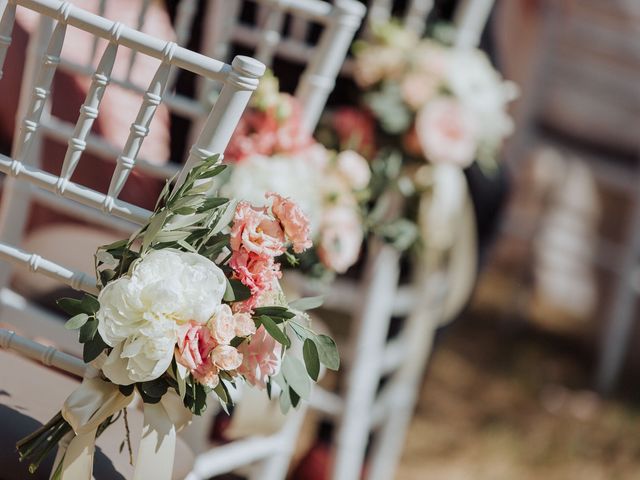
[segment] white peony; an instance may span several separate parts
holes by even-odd
[[[164,249],[150,252],[133,266],[130,276],[122,277],[106,285],[99,295],[100,308],[96,315],[99,321],[98,330],[102,338],[109,346],[114,347],[103,367],[104,374],[114,383],[122,385],[151,380],[159,377],[169,366],[173,357],[178,324],[191,320],[206,324],[221,303],[226,287],[226,279],[222,270],[211,261],[198,254],[181,252],[173,249]]]
[[[221,189],[221,195],[247,201],[255,206],[267,206],[266,192],[275,192],[285,197],[289,197],[295,200],[309,219],[312,235],[316,234],[320,225],[323,208],[323,193],[321,189],[321,171],[315,162],[307,161],[304,150],[298,154],[286,157],[277,155],[270,157],[259,155],[253,155],[234,165],[229,180]]]

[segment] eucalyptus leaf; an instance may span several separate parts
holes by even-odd
[[[99,335],[95,335],[91,341],[84,343],[83,348],[83,360],[86,364],[96,359],[108,346],[102,339]]]
[[[271,337],[286,347],[288,347],[292,344],[290,340],[283,330],[276,324],[274,320],[269,317],[265,315],[258,317],[258,318]]]
[[[282,373],[288,385],[301,397],[308,400],[311,390],[311,383],[305,367],[299,359],[292,355],[287,355],[283,358],[282,365]]]
[[[56,302],[59,307],[66,313],[72,316],[82,313],[86,313],[83,308],[81,300],[70,298],[61,298]]]
[[[323,296],[316,296],[312,297],[301,298],[296,300],[289,303],[289,307],[293,310],[304,311],[311,310],[319,307],[323,304],[324,298]]]
[[[234,216],[237,203],[238,202],[234,200],[230,200],[224,212],[220,217],[212,230],[211,234],[214,235],[222,231],[226,227],[230,224]]]
[[[314,381],[318,380],[320,370],[320,366],[319,355],[317,347],[313,340],[309,339],[305,339],[303,346],[303,356],[306,369],[308,374]]]
[[[73,317],[68,320],[64,325],[65,329],[72,330],[79,329],[88,321],[89,317],[86,313],[79,313]]]
[[[92,340],[96,334],[98,326],[98,320],[95,318],[91,318],[84,323],[80,329],[79,339],[80,343],[84,343],[88,342]]]
[[[336,371],[339,369],[340,363],[340,359],[336,344],[331,338],[325,335],[318,335],[313,338],[313,340],[318,350],[319,358],[320,362],[329,369]]]

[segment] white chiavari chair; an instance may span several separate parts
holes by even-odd
[[[228,57],[234,43],[246,48],[253,48],[262,61],[270,65],[277,56],[304,66],[295,94],[301,103],[303,124],[310,132],[314,129],[354,35],[365,12],[364,7],[354,0],[340,0],[335,6],[318,0],[288,1],[257,0],[247,1],[210,1],[206,5],[205,34],[201,51],[217,58]],[[216,445],[212,450],[208,440],[212,410],[208,417],[197,419],[184,437],[198,454],[192,478],[203,478],[224,471],[224,465],[235,465],[244,451],[236,445],[228,452]],[[196,131],[213,98],[218,94],[219,86],[209,79],[201,78],[198,99],[191,99],[172,91],[176,78],[176,69],[169,71],[164,103],[171,112],[188,117],[194,121],[192,132]],[[271,454],[271,463],[265,463],[256,469],[257,478],[281,478],[289,462],[303,412],[295,412],[279,432],[263,442],[265,446],[279,443],[280,455]],[[185,0],[179,4],[175,27],[175,37],[178,42],[187,43],[197,4],[190,0]],[[59,139],[73,131],[74,127],[48,113],[42,117],[40,132]],[[165,178],[175,173],[179,167],[169,164],[158,164],[141,157],[137,162],[140,172],[158,178]],[[86,150],[107,159],[115,157],[116,149],[92,132],[85,136]],[[78,348],[72,339],[56,325],[46,321],[34,326],[37,331],[43,325],[59,343],[65,338],[63,345],[67,349]],[[131,77],[133,55],[124,74],[113,75],[112,84],[138,92],[142,88]],[[92,66],[79,64],[62,56],[57,68],[75,74],[89,74]],[[243,3],[255,4],[259,11],[255,24],[241,22],[239,16]],[[280,32],[286,15],[298,29],[287,36]],[[309,40],[306,34],[313,24],[317,24],[322,32],[317,42]],[[115,220],[108,226],[122,230],[130,230],[132,226]],[[148,4],[143,1],[138,18],[137,28],[144,24],[144,14]],[[22,314],[26,309],[24,299],[18,297],[12,302]],[[101,0],[99,10],[104,11],[105,1]],[[46,43],[38,39],[33,42],[39,46]],[[54,206],[67,207],[61,201]],[[95,57],[94,51],[89,57],[89,61]],[[233,452],[240,452],[240,457]]]
[[[349,314],[354,321],[343,352],[343,380],[339,394],[316,388],[311,406],[336,422],[335,449],[332,476],[333,480],[352,480],[360,478],[370,435],[374,433],[367,480],[383,480],[392,478],[400,458],[405,436],[419,392],[419,386],[428,361],[435,331],[455,317],[471,295],[475,279],[477,262],[475,220],[465,180],[460,169],[434,167],[433,185],[434,193],[433,202],[421,206],[421,229],[425,243],[423,264],[414,259],[412,278],[408,284],[400,284],[400,255],[391,247],[375,241],[370,245],[363,276],[359,284],[347,279],[338,279],[326,293],[325,308]],[[460,48],[475,48],[478,44],[493,2],[484,0],[463,1],[455,14],[456,28],[455,44]],[[401,18],[406,27],[422,35],[425,29],[426,19],[433,5],[432,1],[409,1],[405,13]],[[393,2],[389,0],[370,1],[367,25],[391,18]],[[392,339],[388,339],[389,328],[393,317],[405,318],[401,332]],[[346,63],[344,73],[350,75],[350,65]]]
[[[67,211],[98,224],[117,226],[125,230],[145,222],[152,212],[122,200],[119,196],[132,171],[141,168],[138,154],[157,109],[171,94],[166,91],[175,67],[217,82],[221,85],[220,92],[203,126],[200,136],[190,150],[181,177],[194,164],[214,154],[223,152],[266,67],[251,57],[236,56],[230,65],[180,47],[174,42],[156,38],[58,0],[10,0],[5,7],[0,24],[0,61],[4,62],[10,44],[17,9],[26,9],[36,13],[52,26],[48,41],[36,38],[31,41],[46,46],[40,57],[40,64],[34,68],[34,77],[23,113],[11,156],[0,155],[0,170],[5,176],[0,207],[2,222],[0,248],[3,275],[8,278],[10,265],[49,277],[76,290],[97,293],[96,283],[92,276],[21,249],[18,242],[11,242],[14,225],[11,209],[20,193],[48,192],[48,199],[62,199]],[[117,56],[122,50],[152,59],[157,66],[150,84],[140,91],[140,105],[123,149],[114,155],[114,169],[107,192],[103,194],[71,179],[88,144],[92,124],[100,115],[101,101],[111,79],[110,75]],[[67,152],[60,173],[50,173],[29,162],[48,98],[57,94],[52,88],[55,71],[61,63],[60,55],[69,29],[81,30],[105,44],[98,66],[92,73],[91,84],[75,125],[71,125]],[[76,358],[2,330],[2,346],[14,348],[25,355],[81,377],[84,366]],[[22,299],[23,304],[3,309],[2,321],[22,331],[27,314],[39,314],[39,310]],[[38,391],[40,383],[29,374],[30,381],[20,385],[20,392],[30,385],[32,389],[28,397],[38,408],[52,408],[43,415],[48,417],[59,405],[50,397]],[[248,463],[260,460],[260,456],[244,447],[241,462]],[[11,369],[21,365],[18,361],[2,361],[2,368]],[[4,397],[12,398],[12,385],[3,385]],[[44,377],[54,372],[36,369],[35,374]],[[46,338],[48,331],[41,330],[38,335]],[[179,473],[183,479],[190,466]]]

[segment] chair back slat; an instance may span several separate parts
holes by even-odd
[[[15,21],[16,5],[11,3],[8,3],[5,8],[2,18],[0,21],[0,78],[2,78],[3,67],[7,52],[12,40],[12,32]]]
[[[17,248],[8,241],[13,227],[8,214],[19,201],[15,195],[24,191],[40,191],[39,198],[54,196],[56,203],[71,211],[81,211],[85,218],[96,220],[104,217],[122,220],[109,223],[122,225],[128,230],[147,221],[151,211],[118,199],[131,170],[136,166],[137,156],[157,108],[162,101],[172,67],[179,67],[222,83],[222,88],[182,171],[182,179],[194,164],[217,153],[222,154],[265,68],[260,62],[248,57],[236,57],[230,65],[187,50],[169,41],[163,41],[82,10],[68,3],[54,0],[11,0],[0,23],[6,27],[15,19],[15,5],[25,7],[57,21],[37,72],[15,155],[0,155],[0,171],[6,175],[0,211],[0,259],[60,281],[76,289],[97,293],[96,281],[90,276]],[[100,103],[109,82],[116,56],[121,46],[160,60],[160,65],[142,98],[140,107],[123,150],[119,154],[107,195],[70,180],[91,137],[90,131],[99,109]],[[45,171],[25,160],[39,125],[63,46],[67,24],[105,39],[108,43],[96,69],[75,126],[63,123],[56,137],[69,141],[69,145],[60,174]],[[56,125],[52,117],[45,122],[50,133]],[[169,169],[155,175],[166,178],[177,169]],[[9,270],[5,266],[1,274],[6,276]]]
[[[408,29],[414,31],[417,35],[422,36],[425,32],[427,16],[432,11],[434,4],[434,0],[412,0],[407,9],[404,16],[404,23]]]
[[[138,14],[137,20],[135,29],[141,31],[145,21],[146,15],[150,5],[151,0],[142,0],[142,4]],[[129,58],[129,62],[128,67],[126,71],[126,80],[130,80],[135,62],[137,52],[133,50]]]
[[[89,90],[84,103],[80,110],[80,115],[71,138],[69,139],[68,146],[63,163],[61,174],[61,181],[60,188],[64,189],[65,183],[69,181],[75,170],[82,154],[86,147],[86,141],[94,122],[98,115],[98,110],[106,88],[109,82],[114,64],[118,48],[118,44],[109,42],[102,56],[92,80]]]
[[[205,51],[225,55],[230,52],[232,43],[252,49],[256,57],[268,66],[272,66],[275,56],[306,66],[301,76],[294,94],[302,104],[302,127],[312,132],[315,127],[356,32],[366,11],[363,5],[353,0],[336,0],[335,5],[314,0],[212,0],[207,13],[207,27],[210,36],[205,42]],[[315,46],[307,41],[308,28],[317,23],[323,30]],[[254,5],[256,9],[255,21],[241,21],[242,5]],[[285,36],[283,32],[287,15],[291,17],[291,27]],[[217,50],[213,50],[206,41],[211,41]],[[205,88],[204,95],[209,95],[210,90]]]
[[[495,0],[463,0],[456,10],[454,21],[456,28],[455,45],[460,48],[473,48],[479,45],[482,33],[489,18]]]
[[[168,82],[171,65],[168,61],[164,61],[158,68],[147,90],[143,96],[143,101],[137,114],[135,122],[131,125],[130,133],[125,144],[122,154],[117,157],[116,168],[111,180],[108,192],[108,197],[115,198],[120,194],[129,175],[136,162],[138,153],[147,134],[152,120],[158,106],[161,102]],[[176,47],[176,43],[168,42],[166,48],[166,58],[169,59]]]
[[[50,94],[54,75],[59,62],[67,27],[65,23],[59,22],[55,27],[45,54],[42,59],[35,81],[29,105],[27,109],[26,115],[22,122],[15,150],[12,154],[18,161],[24,161],[28,154],[38,128],[43,111]]]

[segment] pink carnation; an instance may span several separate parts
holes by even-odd
[[[237,348],[243,357],[242,363],[238,369],[238,373],[244,376],[248,383],[263,389],[266,387],[266,382],[269,377],[277,374],[280,368],[282,346],[267,333],[263,326],[260,327],[248,342],[244,342]]]
[[[290,199],[273,192],[269,192],[265,195],[267,199],[272,199],[272,209],[273,213],[283,226],[286,235],[293,244],[293,250],[297,253],[301,253],[312,246],[310,235],[310,226],[308,218],[296,202]]]
[[[270,288],[274,281],[282,276],[279,270],[279,264],[274,263],[273,257],[259,255],[242,249],[233,251],[230,262],[230,265],[238,279],[251,290],[252,295],[257,295]]]
[[[240,202],[237,206],[231,232],[230,244],[233,251],[238,251],[243,248],[258,255],[275,257],[284,253],[285,249],[284,243],[285,241],[284,232],[281,227],[280,223],[266,213],[266,209],[262,208],[258,209],[253,207],[247,202]]]

